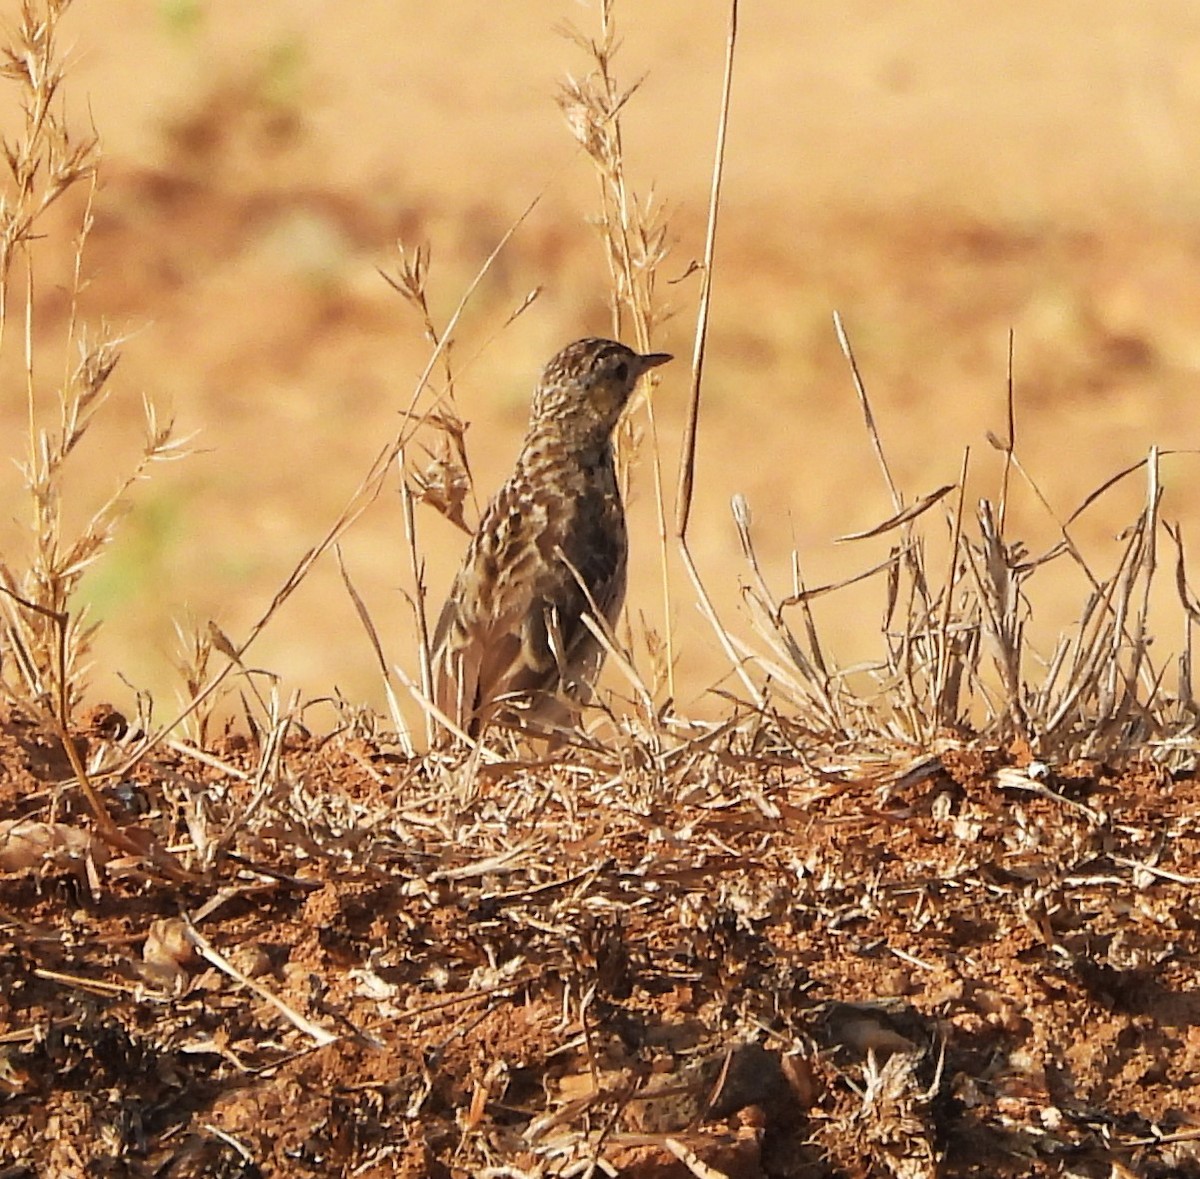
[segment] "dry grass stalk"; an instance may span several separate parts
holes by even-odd
[[[335,556],[344,584],[367,635],[383,677],[392,722],[401,746],[411,756],[414,752],[407,726],[392,685],[382,644],[367,605],[353,584],[343,558],[340,546],[335,546]],[[427,683],[428,653],[428,641],[423,609],[418,607],[416,612],[419,624],[419,640],[422,657],[421,661],[423,681]],[[416,573],[418,588],[422,585],[419,569]],[[406,505],[411,503],[406,494]],[[406,484],[401,486],[406,491]]]
[[[408,251],[402,242],[396,247],[399,259],[394,276],[380,270],[382,277],[416,313],[425,336],[439,355],[444,378],[437,404],[428,415],[427,423],[437,434],[435,449],[429,453],[430,463],[424,471],[413,470],[408,478],[420,501],[428,503],[469,535],[475,526],[465,518],[466,503],[470,497],[474,519],[478,519],[479,509],[465,443],[466,426],[455,407],[455,376],[451,355],[453,341],[448,334],[443,345],[443,334],[436,325],[429,304],[427,289],[431,248],[426,243]]]
[[[668,224],[653,191],[640,199],[628,183],[621,125],[622,110],[640,86],[640,80],[625,89],[617,80],[612,68],[619,46],[614,16],[615,0],[599,0],[599,37],[590,38],[569,27],[563,32],[590,58],[591,68],[582,79],[567,76],[557,98],[571,132],[592,161],[598,182],[600,212],[597,221],[610,275],[611,334],[614,339],[625,340],[627,327],[632,334],[631,346],[641,353],[652,352],[655,331],[669,313],[657,300],[658,270],[668,254]],[[669,697],[674,698],[675,651],[662,463],[652,397],[647,395],[644,400],[650,443],[659,547],[664,619],[663,652],[656,669]],[[633,458],[640,446],[633,415],[626,414],[614,438],[621,490],[627,492]],[[652,389],[658,382],[653,374],[642,387]],[[657,639],[648,636],[652,649]]]
[[[186,625],[178,619],[175,623],[176,645],[173,665],[182,686],[183,701],[191,701],[202,688],[210,673],[209,669],[214,649],[214,637],[212,629],[199,624],[198,620],[190,617]],[[197,747],[207,747],[212,710],[211,701],[209,706],[198,709],[185,722],[187,736]],[[143,729],[151,723],[151,716],[147,716]]]
[[[703,613],[709,622],[734,670],[759,711],[765,709],[766,701],[735,652],[733,640],[718,616],[693,560],[687,541],[687,531],[693,496],[701,386],[707,338],[713,264],[725,155],[725,148],[738,27],[738,1],[731,0],[720,108],[718,119],[697,316],[687,417],[682,445],[674,531],[683,562]]]
[[[442,355],[444,382],[431,407],[416,420],[436,433],[433,448],[423,447],[429,459],[423,470],[407,465],[404,448],[397,453],[403,519],[413,592],[409,599],[416,626],[420,683],[417,701],[430,702],[432,691],[431,646],[423,559],[420,552],[414,507],[416,502],[426,503],[470,537],[477,526],[480,509],[466,444],[466,427],[455,405],[454,373],[450,357],[451,338],[444,340],[434,321],[427,294],[430,250],[427,244],[408,252],[401,242],[398,247],[400,259],[395,276],[380,273],[417,313],[426,337]],[[366,607],[351,585],[347,570],[342,569],[343,579],[366,629],[382,671],[393,722],[408,741],[389,667]],[[530,293],[497,330],[502,332],[536,301],[540,288]],[[434,713],[422,703],[428,745],[433,743],[436,724]]]
[[[21,130],[3,145],[8,171],[7,190],[0,201],[0,347],[6,338],[17,292],[23,294],[22,336],[27,409],[27,456],[18,464],[29,497],[28,552],[22,559],[0,558],[4,641],[15,657],[0,676],[0,687],[10,702],[68,726],[72,710],[82,697],[87,657],[95,631],[72,606],[82,575],[106,548],[131,503],[131,492],[157,462],[182,456],[186,442],[175,437],[173,422],[160,422],[152,404],[145,402],[146,434],[142,452],[129,472],[74,537],[64,536],[63,511],[69,467],[110,394],[110,378],[119,359],[121,339],[107,334],[91,337],[77,324],[77,300],[83,285],[82,256],[92,224],[92,204],[100,155],[95,138],[75,139],[57,106],[65,68],[57,47],[58,23],[70,0],[26,1],[3,54],[0,75],[15,85],[24,117]],[[35,300],[39,270],[34,249],[45,212],[66,194],[79,186],[87,190],[75,241],[75,261],[61,384],[51,394],[42,375],[46,358],[36,341]]]
[[[340,1037],[311,1021],[286,1003],[268,988],[239,970],[204,937],[185,914],[186,932],[187,939],[201,957],[272,1007],[294,1026],[320,1046],[332,1043]]]
[[[0,349],[12,337],[8,321],[19,313],[27,416],[26,457],[18,463],[31,507],[23,555],[0,555],[0,694],[8,703],[56,731],[105,840],[120,850],[152,859],[167,873],[179,877],[179,866],[159,847],[140,847],[117,829],[91,782],[70,733],[73,711],[85,692],[88,656],[95,633],[74,601],[84,572],[101,556],[130,507],[133,489],[161,461],[183,456],[187,441],[176,438],[172,422],[160,423],[152,404],[145,402],[146,434],[141,453],[123,479],[73,536],[66,534],[63,517],[73,457],[80,451],[110,393],[110,379],[119,357],[120,339],[104,332],[92,338],[78,324],[78,297],[84,284],[82,256],[92,224],[92,208],[100,153],[95,137],[74,138],[61,111],[60,89],[66,72],[57,41],[59,24],[70,0],[23,0],[18,21],[1,50],[0,76],[15,87],[23,118],[15,136],[2,144],[8,174],[0,200]],[[75,188],[85,189],[74,247],[74,263],[60,383],[49,389],[43,372],[51,366],[35,322],[36,297],[43,273],[36,253],[46,212]]]

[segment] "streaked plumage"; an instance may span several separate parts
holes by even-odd
[[[516,723],[553,715],[556,695],[577,696],[597,675],[605,653],[582,621],[593,610],[614,624],[623,602],[626,582],[627,534],[612,454],[611,435],[641,373],[670,359],[665,353],[639,354],[617,342],[584,338],[564,348],[545,368],[534,394],[530,423],[512,475],[487,506],[439,617],[433,640],[433,695],[438,708],[472,736],[493,718]]]

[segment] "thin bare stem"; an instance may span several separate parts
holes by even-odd
[[[409,556],[410,572],[414,586],[413,607],[417,629],[419,670],[421,690],[426,697],[432,697],[431,645],[426,610],[426,589],[424,573],[424,563],[421,557],[417,537],[413,495],[403,474],[403,454],[398,457],[398,464],[401,469],[400,487],[405,536]],[[427,743],[432,744],[433,738],[432,726],[427,714]]]
[[[688,408],[682,442],[679,480],[676,502],[675,535],[684,548],[693,499],[696,451],[703,368],[706,349],[717,223],[719,211],[738,22],[738,0],[731,0],[721,101],[715,147],[697,317]]]
[[[1006,393],[1007,431],[1004,447],[1004,457],[998,512],[998,521],[1000,536],[1004,537],[1008,505],[1008,493],[1016,442],[1015,433],[1015,398],[1014,357],[1015,333],[1011,327],[1008,334]]]
[[[970,453],[969,446],[964,452],[960,473],[958,498],[951,537],[947,571],[943,586],[943,601],[936,646],[937,658],[934,695],[935,707],[935,719],[938,724],[952,723],[956,718],[949,707],[947,688],[951,677],[951,667],[956,661],[952,657],[951,623],[957,579],[957,573]]]
[[[836,334],[844,356],[850,368],[854,385],[872,446],[892,499],[894,510],[898,513],[903,509],[903,499],[892,476],[883,448],[864,383],[862,378],[840,314],[835,311],[833,316]]]

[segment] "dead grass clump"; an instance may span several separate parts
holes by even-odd
[[[729,640],[744,661],[762,675],[762,696],[816,746],[853,748],[882,743],[928,752],[944,740],[972,738],[1021,750],[1026,761],[1064,765],[1079,757],[1129,761],[1148,756],[1172,768],[1192,765],[1197,706],[1192,695],[1191,632],[1197,618],[1187,586],[1181,530],[1164,519],[1159,469],[1164,456],[1157,450],[1099,487],[1067,519],[1054,518],[1061,539],[1046,552],[1032,556],[1023,540],[1005,535],[1010,470],[1018,473],[1047,512],[1054,515],[1035,481],[1019,462],[1011,426],[1008,441],[990,440],[1006,457],[999,500],[980,499],[972,521],[964,503],[970,456],[964,455],[958,481],[907,503],[893,482],[858,370],[839,323],[873,448],[893,498],[896,513],[876,527],[841,539],[846,542],[894,536],[888,557],[857,577],[882,579],[881,657],[871,665],[843,668],[820,635],[812,603],[850,583],[809,588],[793,554],[791,591],[781,596],[769,588],[753,543],[749,507],[738,497],[733,511],[750,574],[743,592],[757,640]],[[1107,571],[1082,551],[1071,532],[1077,521],[1120,481],[1140,475],[1146,480],[1145,507],[1120,535]],[[1062,563],[1072,563],[1089,587],[1077,624],[1060,635],[1047,656],[1036,650],[1027,636],[1036,615],[1036,583],[1061,572]],[[1175,583],[1184,614],[1186,640],[1182,652],[1153,655],[1156,615],[1152,610],[1160,536],[1176,543]],[[950,504],[938,525],[938,504]]]
[[[1024,790],[1020,776],[967,760],[882,795],[862,775],[809,772],[792,760],[734,756],[719,740],[682,763],[633,766],[589,749],[553,766],[522,759],[480,768],[469,806],[448,806],[461,763],[406,758],[376,742],[298,740],[292,732],[209,752],[159,750],[125,791],[148,833],[205,873],[184,889],[80,843],[68,827],[24,822],[2,831],[10,876],[0,918],[0,982],[8,999],[9,1135],[0,1135],[0,1164],[44,1160],[47,1136],[27,1134],[41,1102],[81,1094],[95,1124],[75,1137],[81,1156],[200,1176],[235,1156],[267,1173],[350,1174],[422,1154],[428,1174],[658,1174],[679,1159],[696,1175],[834,1175],[860,1167],[882,1175],[1056,1174],[1066,1152],[1086,1171],[1141,1159],[1155,1175],[1187,1145],[1188,1056],[1170,1032],[1189,1011],[1197,940],[1186,916],[1196,844],[1196,783],[1080,772],[1058,792]],[[88,893],[86,907],[66,907],[55,889],[12,903],[35,872]]]

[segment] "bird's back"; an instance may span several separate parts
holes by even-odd
[[[527,439],[513,474],[489,504],[442,611],[433,639],[434,701],[442,711],[472,735],[494,715],[535,717],[547,711],[560,687],[574,695],[594,677],[604,653],[582,619],[594,610],[611,624],[620,612],[626,581],[627,541],[624,517],[608,442],[594,454],[578,454],[553,437],[534,434]]]

